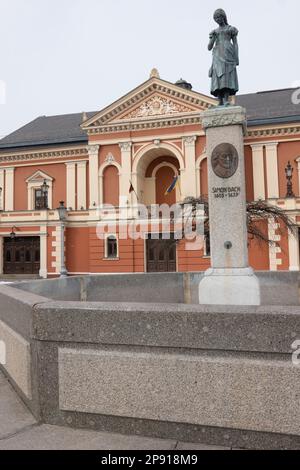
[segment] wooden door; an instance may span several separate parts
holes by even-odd
[[[4,238],[4,274],[14,274],[18,275],[27,274],[38,274],[40,269],[40,241],[39,237],[17,237],[13,240],[9,238]]]
[[[176,242],[173,240],[163,240],[161,239],[157,240],[147,239],[147,272],[176,272]]]

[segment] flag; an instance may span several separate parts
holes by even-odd
[[[173,181],[169,188],[167,190],[165,194],[165,196],[166,196],[171,193],[174,189],[176,189],[177,186],[179,182],[179,176],[177,176],[179,175],[175,176]]]
[[[134,193],[137,199],[138,202],[139,200],[139,198],[135,189],[131,181],[130,182],[129,194],[130,194]]]

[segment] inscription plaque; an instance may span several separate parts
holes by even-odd
[[[239,164],[239,160],[238,153],[236,149],[232,144],[226,143],[222,143],[215,148],[212,154],[212,167],[214,172],[219,178],[226,179],[231,178],[236,173]]]

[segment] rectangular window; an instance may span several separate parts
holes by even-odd
[[[111,259],[115,259],[118,258],[118,241],[116,237],[114,236],[109,236],[106,241],[106,254],[107,258]]]
[[[47,203],[48,195],[43,193],[41,189],[36,189],[34,193],[35,198],[35,202],[34,207],[35,205],[35,210],[39,210],[46,209],[47,207]]]

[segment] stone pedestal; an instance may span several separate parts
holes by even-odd
[[[246,113],[243,108],[236,106],[215,108],[204,113],[203,120],[203,126],[206,131],[207,141],[209,203],[210,219],[210,236],[212,268],[206,272],[203,280],[200,284],[199,293],[200,304],[229,305],[260,305],[260,292],[259,283],[248,263],[248,242],[246,218],[246,199],[244,153],[244,134],[246,130]]]

